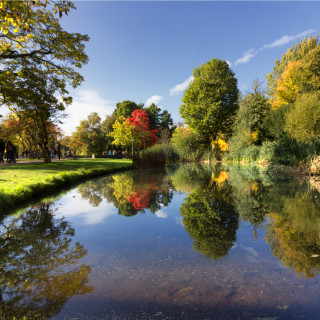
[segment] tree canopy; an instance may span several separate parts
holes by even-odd
[[[183,104],[180,107],[180,113],[186,124],[192,129],[201,135],[203,139],[209,142],[214,140],[221,136],[229,137],[232,131],[232,125],[234,121],[234,117],[238,108],[238,96],[239,92],[237,86],[237,81],[227,62],[219,59],[213,59],[194,69],[193,74],[194,79],[186,90],[182,100]]]

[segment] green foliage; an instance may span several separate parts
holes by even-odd
[[[263,127],[267,138],[271,140],[278,140],[285,137],[286,136],[285,127],[286,121],[286,117],[288,113],[292,107],[292,105],[288,104],[280,107],[274,110],[271,110],[270,114],[264,121]]]
[[[288,113],[286,121],[285,130],[292,138],[298,141],[303,142],[312,140],[320,135],[320,101],[318,93],[307,93],[302,95],[297,99]]]
[[[240,98],[239,107],[237,114],[232,137],[229,141],[229,147],[230,153],[247,147],[253,144],[261,144],[265,138],[264,121],[268,116],[270,112],[270,108],[267,97],[265,96],[264,92],[260,90],[258,80],[255,80],[253,87],[253,92],[247,94],[244,98]]]
[[[125,118],[130,117],[133,111],[138,109],[142,109],[143,105],[141,104],[136,104],[135,102],[127,100],[125,100],[116,104],[116,108],[113,113],[113,116],[115,113],[118,117],[122,117]]]
[[[238,107],[238,94],[237,81],[227,62],[219,59],[213,59],[193,70],[193,75],[194,79],[186,90],[182,100],[183,104],[181,105],[179,110],[182,117],[187,125],[201,136],[206,143],[208,144],[220,136],[224,136],[226,138],[231,135],[231,130]]]
[[[87,120],[81,121],[79,126],[78,126],[75,134],[78,134],[81,141],[83,145],[82,147],[84,150],[85,154],[94,154],[101,155],[106,149],[107,144],[107,140],[105,135],[102,130],[101,125],[101,119],[97,113],[93,112],[93,113],[89,114]]]
[[[172,136],[171,143],[178,154],[181,161],[195,161],[200,160],[204,152],[204,147],[201,146],[202,141],[200,135],[196,133],[191,129],[182,127],[177,127]]]
[[[148,107],[145,107],[144,110],[147,111],[149,117],[150,123],[150,128],[151,130],[155,130],[159,128],[160,124],[161,113],[161,109],[153,103]]]

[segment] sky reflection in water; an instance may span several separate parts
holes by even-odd
[[[319,277],[320,255],[320,199],[315,181],[312,188],[305,183],[278,181],[264,174],[257,168],[224,168],[207,165],[191,164],[150,171],[144,170],[129,171],[86,182],[50,204],[39,205],[17,217],[5,219],[1,228],[1,263],[2,315],[18,316],[31,314],[34,318],[77,319],[302,319],[318,319],[320,296]],[[28,287],[29,281],[37,285]],[[12,233],[17,241],[10,239]],[[68,257],[73,260],[73,264],[68,262]],[[42,218],[46,223],[38,223]],[[18,246],[19,241],[25,245]]]

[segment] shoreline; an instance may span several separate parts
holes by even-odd
[[[7,210],[12,211],[9,209],[24,203],[29,202],[34,198],[45,195],[58,189],[68,187],[91,178],[97,178],[113,172],[117,172],[132,169],[132,162],[128,160],[126,161],[104,161],[96,166],[93,165],[89,166],[91,159],[84,162],[74,163],[74,168],[70,170],[59,170],[59,166],[53,170],[53,173],[45,173],[44,177],[34,183],[27,183],[13,187],[7,187],[0,186],[0,215],[5,216]],[[6,170],[8,171],[21,169],[24,170],[34,171],[34,165],[38,166],[40,170],[45,170],[48,165],[36,162],[19,164],[19,163],[1,166],[1,171]],[[28,164],[31,164],[31,168],[27,169]],[[14,180],[9,182],[14,184]],[[59,163],[62,164],[64,160]],[[57,163],[55,160],[54,165]]]

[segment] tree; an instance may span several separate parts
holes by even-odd
[[[320,135],[320,99],[317,93],[306,93],[297,98],[297,99],[288,113],[285,126],[285,130],[290,136],[298,141],[302,142],[314,139]]]
[[[111,136],[109,135],[113,130],[113,126],[118,118],[117,114],[113,113],[112,115],[107,115],[104,121],[102,121],[101,125],[101,129],[103,133],[106,137],[107,141],[107,147],[111,146],[113,140]]]
[[[142,109],[143,105],[144,104],[137,104],[134,102],[127,100],[125,100],[116,104],[116,108],[113,113],[114,114],[116,114],[119,118],[120,116],[126,118],[131,116],[132,112],[138,109]]]
[[[186,90],[182,100],[183,104],[180,107],[180,115],[184,118],[187,125],[196,132],[200,134],[205,141],[208,142],[215,140],[220,136],[229,137],[231,134],[231,130],[235,115],[238,109],[238,96],[239,92],[237,86],[237,81],[227,62],[219,59],[213,59],[193,70],[193,75],[194,79]]]
[[[240,97],[239,102],[239,108],[234,125],[233,133],[232,137],[230,141],[230,150],[232,151],[241,149],[246,147],[252,144],[261,144],[265,137],[264,121],[268,116],[270,112],[270,105],[266,96],[263,90],[261,90],[261,83],[256,79],[253,84],[253,90],[244,96],[244,98]]]
[[[0,17],[2,36],[1,34],[0,51],[1,70],[0,73],[0,103],[10,103],[10,99],[7,96],[7,91],[13,91],[16,83],[24,80],[26,76],[25,71],[33,69],[42,70],[47,78],[55,76],[52,80],[61,95],[66,95],[66,85],[69,84],[76,88],[83,81],[83,77],[77,72],[75,72],[74,67],[80,68],[83,64],[87,63],[88,58],[84,51],[84,42],[89,40],[88,36],[77,33],[67,33],[61,26],[59,20],[64,15],[68,15],[69,11],[75,9],[74,4],[70,1],[63,0],[53,1],[46,1],[42,0],[36,1],[27,0],[23,1],[0,1]]]
[[[126,121],[124,117],[120,116],[115,122],[113,125],[113,131],[108,134],[113,140],[112,143],[113,144],[117,146],[121,146],[126,148],[129,147],[133,140],[133,136],[134,126],[130,123]]]
[[[278,84],[275,91],[274,98],[272,104],[272,108],[275,109],[284,105],[291,103],[293,103],[304,89],[306,81],[306,76],[303,71],[302,64],[302,60],[297,60],[299,61],[289,62],[284,71],[278,80]]]
[[[308,38],[309,39],[305,38],[295,45],[289,49],[287,51],[284,55],[282,55],[281,59],[275,61],[275,65],[271,73],[267,74],[268,87],[267,92],[273,101],[274,100],[276,89],[278,86],[278,81],[283,73],[290,63],[295,62],[300,60],[307,55],[307,53],[315,48],[319,45],[319,41],[318,36],[312,36],[314,37],[309,36]]]
[[[200,135],[195,132],[189,128],[181,127],[177,127],[174,132],[171,139],[171,143],[174,147],[178,154],[181,160],[187,160],[191,159],[196,160],[201,156],[200,149],[201,139]]]
[[[126,119],[129,124],[134,126],[134,130],[133,132],[136,144],[138,144],[139,149],[143,149],[156,143],[158,137],[154,134],[159,130],[151,130],[150,127],[150,121],[148,115],[148,113],[144,110],[136,110],[132,112],[132,117]]]
[[[49,79],[43,70],[39,70],[34,67],[34,68],[23,71],[24,73],[21,81],[16,82],[13,90],[7,90],[6,94],[6,98],[10,101],[9,108],[20,121],[25,123],[32,119],[32,122],[37,131],[37,138],[39,146],[41,147],[45,163],[51,162],[50,152],[48,146],[50,139],[50,127],[56,119],[60,112],[64,110],[67,104],[71,103],[71,97],[63,97],[61,101],[56,95],[57,84],[61,81],[53,75],[50,79]]]
[[[83,77],[73,68],[80,68],[89,60],[84,51],[84,42],[89,40],[88,36],[75,33],[67,33],[61,26],[59,20],[63,15],[67,15],[75,7],[72,2],[63,0],[53,1],[0,1],[0,17],[2,34],[0,45],[0,59],[1,63],[0,80],[0,104],[6,104],[21,119],[31,118],[35,120],[41,141],[45,162],[51,162],[48,146],[48,140],[47,123],[56,121],[56,117],[61,117],[59,112],[64,110],[67,105],[71,103],[72,98],[68,96],[67,86],[70,85],[75,88],[82,83]]]
[[[89,114],[87,120],[82,120],[76,130],[83,144],[82,148],[84,149],[83,151],[93,155],[96,154],[101,154],[106,148],[107,141],[106,137],[102,130],[101,125],[101,119],[97,113],[93,112],[94,113]]]
[[[165,110],[161,113],[160,118],[160,127],[163,129],[168,129],[172,127],[173,125],[173,120],[170,113],[166,110]]]
[[[159,129],[161,118],[161,109],[153,103],[148,107],[146,107],[143,109],[147,112],[150,124],[150,128],[151,130],[155,130]]]

